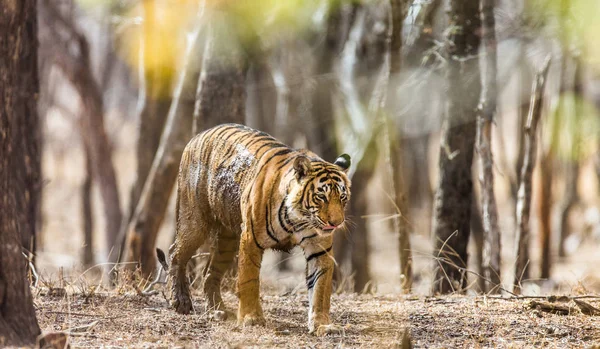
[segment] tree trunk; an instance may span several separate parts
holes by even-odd
[[[0,91],[0,170],[0,346],[17,346],[34,344],[40,331],[36,318],[30,289],[26,274],[27,261],[22,254],[22,245],[34,247],[37,213],[40,202],[39,190],[40,164],[39,123],[37,109],[37,97],[39,90],[37,59],[37,26],[36,1],[32,0],[17,1],[3,1],[1,5],[0,18]]]
[[[463,292],[467,285],[466,270],[468,259],[467,248],[470,232],[472,189],[471,167],[472,163],[476,131],[476,121],[479,93],[481,86],[477,54],[479,49],[481,24],[479,14],[479,2],[475,0],[450,0],[450,27],[456,29],[448,31],[447,103],[446,118],[442,136],[438,166],[439,170],[438,188],[435,200],[435,220],[434,224],[435,250],[438,258],[433,286],[433,293],[448,293],[456,291]]]
[[[84,146],[85,154],[85,177],[82,186],[82,214],[84,238],[84,244],[82,262],[86,269],[90,267],[94,264],[93,243],[93,224],[92,201],[92,186],[93,178],[92,157],[90,153],[90,149],[86,146]]]
[[[320,80],[316,85],[312,97],[312,102],[310,126],[311,130],[307,133],[309,148],[327,161],[334,161],[339,154],[337,154],[337,145],[333,105],[333,94],[337,85],[334,79],[328,78]],[[342,32],[343,27],[343,15],[342,6],[340,5],[329,9],[325,40],[322,47],[320,47],[319,57],[317,60],[315,73],[317,77],[329,76],[334,72],[334,68],[335,59],[341,51],[347,35]]]
[[[478,286],[477,292],[486,292],[485,272],[484,265],[484,231],[483,220],[475,191],[473,191],[473,196],[471,199],[471,219],[470,223],[471,235],[475,248],[474,263],[478,276],[477,288]],[[473,171],[474,181],[476,175],[475,171]]]
[[[410,215],[408,203],[408,189],[405,182],[403,170],[404,166],[403,152],[400,150],[402,146],[401,135],[396,135],[396,132],[392,132],[395,126],[393,121],[387,120],[388,128],[383,132],[387,132],[388,137],[385,137],[388,142],[389,151],[384,152],[390,155],[390,168],[392,172],[391,177],[392,189],[391,194],[397,213],[393,220],[393,225],[394,229],[398,235],[399,247],[400,276],[402,289],[404,293],[410,293],[412,288],[413,279],[412,266],[412,256],[409,225]],[[393,76],[400,74],[402,63],[402,23],[406,14],[406,6],[409,1],[399,0],[390,0],[391,16],[389,25],[390,49],[390,75]]]
[[[369,247],[367,235],[368,230],[366,221],[362,216],[368,212],[368,194],[366,190],[361,190],[354,194],[349,204],[349,214],[355,217],[355,226],[351,233],[350,239],[341,233],[342,239],[349,239],[349,252],[351,263],[351,269],[354,276],[354,292],[360,293],[365,292],[370,292],[370,279]],[[373,167],[365,166],[363,161],[363,165],[357,169],[352,178],[354,183],[367,183],[371,177]]]
[[[536,152],[536,136],[537,127],[541,114],[543,102],[543,93],[550,62],[549,58],[541,69],[537,74],[534,82],[530,104],[530,110],[525,125],[525,150],[521,172],[516,207],[520,208],[517,212],[516,251],[516,257],[514,281],[514,293],[520,294],[521,289],[521,281],[528,277],[529,253],[529,242],[530,234],[529,223],[531,203],[532,183],[532,174],[535,166]]]
[[[194,110],[194,120],[195,134],[222,123],[245,123],[246,79],[247,63],[239,47],[235,46],[238,39],[228,36],[235,35],[225,28],[232,24],[220,18],[213,18],[206,43],[201,73],[196,93],[196,98]],[[221,42],[230,42],[233,44],[227,45]]]
[[[549,278],[551,265],[550,254],[552,226],[551,221],[552,199],[552,188],[553,174],[555,159],[553,151],[551,149],[543,155],[540,161],[540,189],[538,197],[539,221],[539,234],[541,251],[540,262],[540,276],[543,280]],[[526,270],[524,278],[529,276]]]
[[[496,112],[497,98],[497,84],[496,80],[497,70],[497,51],[494,14],[495,0],[482,0],[481,6],[483,29],[483,43],[485,50],[484,80],[479,111],[477,144],[480,162],[481,203],[484,232],[483,264],[485,276],[489,284],[481,291],[498,293],[501,285],[501,234],[498,222],[498,213],[494,190],[494,184],[492,142],[492,126]]]
[[[570,234],[570,229],[568,219],[571,211],[579,200],[577,186],[580,170],[580,162],[583,158],[581,152],[581,128],[576,126],[575,132],[572,136],[573,142],[573,156],[567,159],[565,165],[565,186],[563,198],[560,207],[559,245],[558,253],[560,257],[566,257],[565,245],[565,241]],[[584,116],[582,101],[584,97],[583,84],[583,69],[580,57],[574,57],[574,70],[573,93],[575,101],[574,110],[572,110],[573,115],[568,116],[578,121],[574,122],[578,125]]]

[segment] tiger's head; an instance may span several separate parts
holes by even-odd
[[[350,190],[351,182],[346,175],[351,163],[350,155],[342,154],[333,163],[312,159],[305,155],[298,155],[293,164],[294,177],[289,193],[288,209],[295,211],[293,215],[300,220],[303,229],[316,229],[319,234],[329,234],[345,222],[345,208],[350,198]]]

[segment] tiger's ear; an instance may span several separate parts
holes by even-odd
[[[310,160],[306,156],[302,155],[300,155],[296,157],[296,158],[293,165],[295,172],[296,179],[299,180],[308,175],[312,168]]]
[[[336,165],[341,168],[344,172],[347,172],[351,164],[351,159],[349,155],[347,154],[342,154],[335,160],[334,165]]]

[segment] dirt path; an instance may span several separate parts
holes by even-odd
[[[277,347],[286,348],[309,347],[319,348],[340,347],[362,347],[385,348],[399,345],[404,328],[409,327],[414,347],[430,348],[469,347],[587,347],[600,346],[600,316],[592,317],[576,311],[569,315],[557,315],[529,309],[527,300],[503,300],[467,296],[427,297],[377,296],[344,294],[332,298],[332,319],[344,328],[343,334],[320,338],[307,334],[306,294],[263,295],[262,300],[267,322],[267,327],[239,328],[234,321],[215,322],[204,311],[204,303],[201,296],[196,296],[194,302],[198,314],[186,316],[179,315],[166,307],[166,301],[162,295],[147,297],[138,296],[134,292],[106,293],[85,296],[79,293],[56,296],[49,295],[47,289],[39,289],[35,300],[38,318],[43,331],[63,331],[76,328],[69,342],[76,347],[199,347],[203,348],[256,347]],[[236,303],[235,297],[229,292],[224,298],[231,310]],[[590,304],[600,307],[600,300],[589,300]]]

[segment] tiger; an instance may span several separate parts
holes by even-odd
[[[330,322],[330,302],[334,267],[333,250],[333,233],[345,224],[345,208],[350,198],[351,183],[348,176],[351,159],[349,155],[343,153],[331,164],[308,150],[291,148],[268,134],[240,124],[222,124],[198,134],[185,147],[179,167],[176,208],[176,239],[169,249],[170,268],[163,253],[159,260],[168,271],[170,304],[178,313],[189,314],[193,309],[185,266],[197,249],[208,239],[213,242],[205,274],[203,288],[208,308],[226,315],[221,293],[221,281],[238,252],[237,296],[239,300],[236,323],[243,326],[266,325],[265,319],[259,299],[259,276],[264,250],[271,249],[289,251],[296,246],[302,247],[306,261],[305,275],[308,292],[308,331],[317,335],[337,332],[340,328]]]

